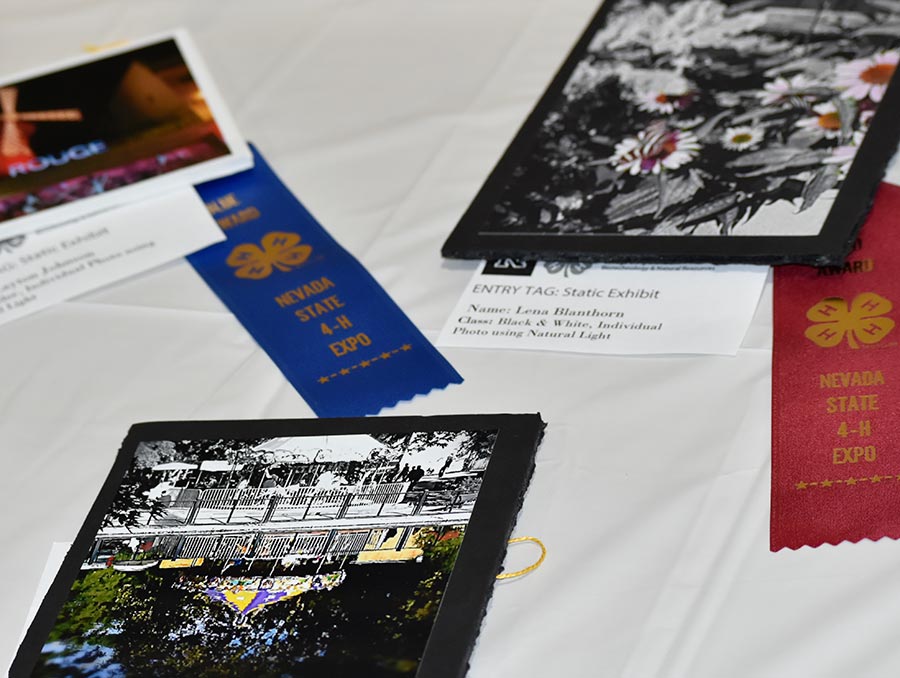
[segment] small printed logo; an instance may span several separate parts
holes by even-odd
[[[0,253],[6,252],[11,253],[18,247],[22,246],[24,244],[26,237],[25,235],[18,235],[8,239],[0,240]]]
[[[563,273],[564,277],[569,277],[569,274],[578,275],[591,268],[593,264],[584,262],[545,262],[544,266],[548,273],[553,274]]]
[[[817,303],[807,311],[807,318],[815,323],[806,329],[805,336],[819,346],[828,348],[838,346],[845,337],[850,348],[859,349],[859,342],[866,344],[874,344],[880,342],[896,325],[892,319],[883,316],[892,310],[892,302],[879,295],[869,291],[856,296],[849,305],[842,297],[828,297]]]
[[[509,275],[530,276],[534,270],[536,262],[522,259],[504,258],[495,260],[488,261],[483,269],[482,274],[487,275]]]
[[[237,245],[228,256],[226,263],[236,269],[235,274],[238,278],[257,279],[267,278],[274,269],[284,272],[288,272],[306,262],[312,251],[312,246],[300,244],[301,238],[298,234],[285,232],[270,232],[263,237],[259,246],[248,243]]]

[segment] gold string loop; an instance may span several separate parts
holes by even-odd
[[[112,42],[100,44],[84,44],[82,50],[88,53],[98,53],[126,46],[129,42],[128,40],[120,39]]]
[[[515,543],[528,542],[536,544],[541,550],[541,554],[538,560],[533,564],[525,568],[516,571],[497,575],[496,579],[501,580],[520,577],[533,571],[540,567],[545,559],[547,552],[546,548],[539,538],[528,536],[523,537],[514,538],[507,541],[510,545]]]

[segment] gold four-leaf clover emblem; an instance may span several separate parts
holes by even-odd
[[[806,329],[805,336],[818,345],[824,347],[834,347],[840,344],[845,337],[850,348],[859,349],[859,342],[866,344],[874,344],[882,340],[896,325],[892,319],[883,316],[892,310],[892,303],[887,299],[870,291],[856,296],[849,305],[842,297],[828,297],[817,303],[807,311],[807,318],[815,323]]]
[[[309,245],[300,244],[301,238],[297,233],[281,232],[270,232],[263,237],[259,246],[248,243],[237,245],[229,255],[226,261],[229,266],[236,268],[235,275],[240,278],[261,279],[268,277],[274,269],[285,272],[304,264],[313,250]]]

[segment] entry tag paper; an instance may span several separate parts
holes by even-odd
[[[437,341],[440,346],[542,350],[603,354],[736,354],[754,314],[769,268],[760,266],[668,265],[632,265],[528,262],[514,259],[501,259],[485,263],[470,282]]]
[[[30,233],[0,240],[0,325],[15,320],[53,305],[164,264],[223,240],[223,235],[192,188],[181,188],[161,196],[148,198],[139,203],[105,211],[41,233]]]
[[[777,269],[774,279],[772,490],[770,545],[773,550],[886,537],[900,538],[900,396],[900,331],[897,327],[900,281],[896,272],[900,257],[900,241],[897,237],[900,188],[883,184],[851,255],[843,266],[818,269],[794,266]]]
[[[197,186],[197,190],[225,232],[228,240],[187,258],[192,265],[265,350],[318,416],[353,416],[374,414],[384,408],[463,380],[450,364],[437,352],[359,262],[336,243],[282,183],[254,147],[255,167],[250,170]]]

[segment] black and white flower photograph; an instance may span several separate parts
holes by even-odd
[[[534,230],[564,234],[602,233],[680,235],[816,235],[824,218],[816,203],[831,201],[844,178],[897,65],[900,18],[891,2],[723,2],[719,0],[660,2],[625,0],[617,3],[566,84],[562,97],[542,124],[532,153],[520,164],[493,211],[493,229]],[[809,219],[793,218],[811,211]]]

